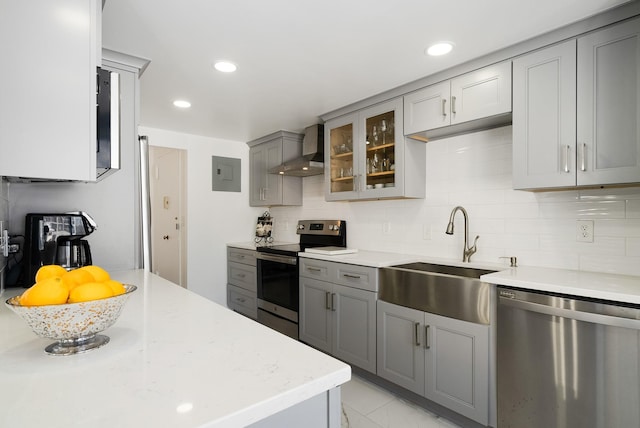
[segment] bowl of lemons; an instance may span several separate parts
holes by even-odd
[[[120,315],[125,303],[137,287],[133,285],[123,284],[110,278],[110,274],[99,266],[91,265],[68,271],[57,265],[45,265],[38,270],[34,284],[20,295],[7,300],[6,305],[23,319],[38,336],[56,341],[45,348],[45,352],[51,355],[70,355],[85,352],[103,346],[109,342],[109,337],[100,333],[114,324]]]

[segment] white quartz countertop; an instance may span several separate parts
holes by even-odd
[[[350,264],[373,267],[384,267],[393,265],[413,262],[421,259],[414,255],[410,255],[395,253],[359,250],[355,253],[330,255],[303,252],[299,253],[299,257],[337,262],[340,263]]]
[[[243,427],[342,384],[350,379],[350,366],[154,275],[137,270],[112,273],[113,278],[139,287],[129,300],[117,322],[103,333],[112,339],[107,345],[83,354],[68,356],[45,355],[44,348],[53,341],[37,337],[24,322],[4,305],[0,305],[0,402],[4,411],[0,413],[1,427],[175,427]],[[22,290],[11,289],[2,296],[3,301]]]
[[[481,276],[482,280],[493,284],[516,287],[531,290],[557,293],[635,304],[640,304],[640,277],[632,276],[561,269],[521,266]]]

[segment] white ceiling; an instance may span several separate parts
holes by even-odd
[[[317,122],[320,115],[584,18],[623,3],[628,0],[386,0],[180,0],[108,0],[103,11],[103,47],[152,60],[141,79],[141,125],[237,141],[247,141],[282,129],[300,132],[307,126]],[[424,55],[425,47],[439,40],[453,40],[456,49],[448,56],[435,58]],[[223,74],[214,70],[211,64],[218,59],[231,60],[239,66],[235,74]],[[177,98],[190,100],[192,108],[181,110],[171,104]]]

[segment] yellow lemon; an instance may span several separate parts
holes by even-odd
[[[112,297],[114,295],[113,291],[109,285],[103,282],[89,282],[78,285],[71,290],[70,289],[68,301],[70,303],[75,303]]]
[[[67,271],[62,266],[56,265],[45,265],[40,267],[36,273],[35,278],[36,283],[44,280],[51,277],[60,277],[64,275]]]
[[[117,281],[111,279],[104,282],[111,287],[114,296],[121,295],[119,294],[123,294],[127,291],[126,290],[123,284]]]
[[[24,306],[35,306],[61,304],[66,303],[69,295],[69,292],[67,288],[63,283],[60,277],[50,277],[35,284],[24,292],[19,299],[20,304]]]
[[[82,284],[92,282],[96,282],[93,276],[89,271],[79,269],[75,269],[65,273],[61,278],[63,282],[67,287],[69,291],[73,290],[77,286]]]
[[[77,270],[81,270],[89,272],[93,277],[96,282],[103,282],[109,280],[110,276],[108,272],[104,269],[98,266],[94,265],[89,265],[80,268]]]

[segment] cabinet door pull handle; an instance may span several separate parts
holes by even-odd
[[[415,344],[415,346],[419,346],[421,345],[420,340],[420,323],[418,322],[416,322],[414,326]]]
[[[245,278],[246,274],[242,273],[236,275],[238,276],[236,277],[241,278]]]
[[[425,349],[430,349],[429,336],[429,330],[430,326],[428,325],[426,325],[425,328]]]
[[[336,311],[336,293],[332,293],[331,296],[331,309],[332,311]]]
[[[453,96],[451,98],[451,106],[452,104],[451,110],[453,114],[456,114],[456,98],[457,97]]]
[[[564,169],[565,173],[569,173],[570,172],[569,167],[569,163],[570,147],[568,144],[565,148],[565,164]]]
[[[320,268],[312,267],[307,267],[307,270],[314,272],[320,272],[321,270]]]
[[[331,300],[330,302],[331,297],[331,293],[327,291],[325,294],[325,307],[327,310],[331,310]]]
[[[236,300],[241,303],[245,303],[246,301],[246,299],[244,298],[237,298]]]
[[[581,163],[581,171],[586,171],[586,143],[584,143],[582,144]]]
[[[446,105],[446,99],[442,99],[442,116],[446,117],[447,115],[445,107]]]
[[[347,274],[343,274],[343,277],[354,279],[359,279],[362,277],[358,275]]]

